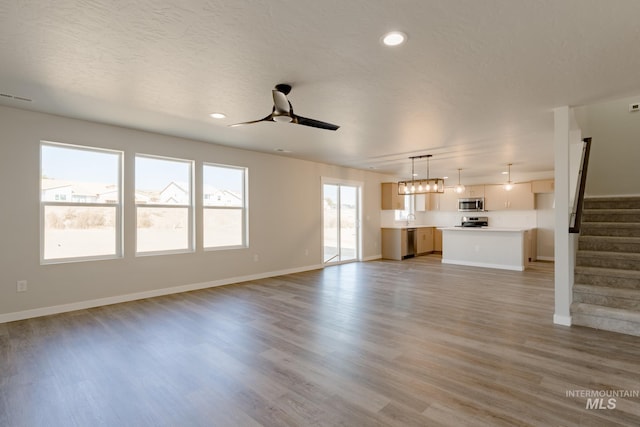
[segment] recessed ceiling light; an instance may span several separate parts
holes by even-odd
[[[226,118],[226,115],[222,113],[216,112],[210,114],[210,117],[217,119],[222,119]]]
[[[508,171],[502,171],[501,174],[503,175],[507,175],[508,173]]]
[[[280,153],[292,153],[290,152],[292,151],[281,148],[277,148],[273,150]]]
[[[382,43],[387,46],[397,46],[405,42],[408,36],[404,33],[399,31],[393,31],[385,34],[382,38]]]
[[[447,179],[450,177],[446,176],[443,176],[442,179]]]

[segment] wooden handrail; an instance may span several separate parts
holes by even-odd
[[[579,179],[577,189],[577,194],[574,203],[574,208],[571,214],[570,222],[569,233],[579,233],[580,231],[582,212],[583,212],[584,196],[588,164],[591,144],[591,137],[583,139],[584,144],[581,164],[579,172]]]

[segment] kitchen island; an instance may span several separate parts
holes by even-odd
[[[529,263],[535,256],[534,244],[535,238],[535,229],[529,229],[480,227],[441,227],[443,238],[442,263],[521,271],[523,271]]]

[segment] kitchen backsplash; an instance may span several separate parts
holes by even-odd
[[[526,211],[498,211],[471,213],[467,212],[444,212],[438,211],[416,212],[416,216],[415,220],[410,221],[410,225],[445,226],[451,226],[460,225],[462,216],[485,216],[489,218],[489,226],[493,227],[510,228],[537,228],[537,215],[535,210],[528,210]],[[381,227],[391,227],[401,225],[406,225],[406,220],[398,221],[395,220],[395,211],[387,211],[381,211]]]

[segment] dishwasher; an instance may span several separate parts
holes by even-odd
[[[407,228],[406,231],[407,234],[406,245],[403,258],[413,257],[416,255],[417,235],[417,228]]]

